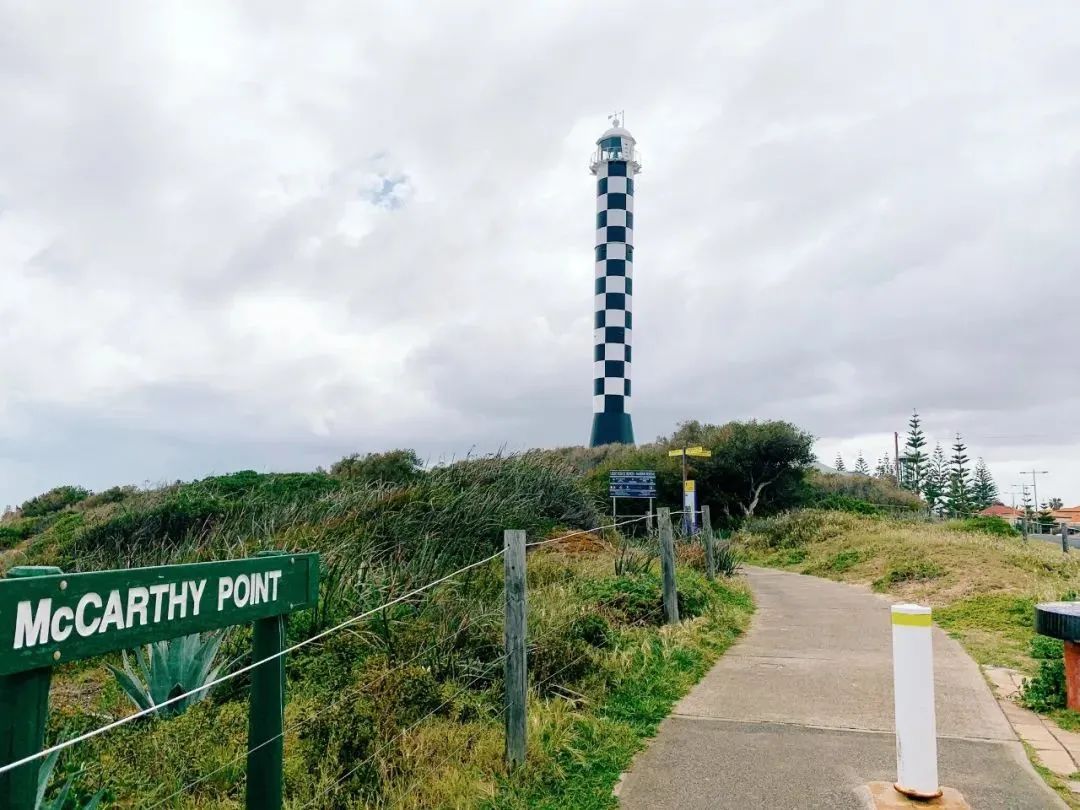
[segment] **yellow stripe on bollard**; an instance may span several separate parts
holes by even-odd
[[[932,623],[932,618],[929,613],[923,614],[909,614],[892,612],[892,624],[896,625],[922,627],[929,627]]]

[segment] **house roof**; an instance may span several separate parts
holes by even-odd
[[[1023,517],[1023,511],[1001,504],[994,504],[989,507],[979,512],[978,514],[984,516],[1003,517],[1001,518],[1012,517]]]

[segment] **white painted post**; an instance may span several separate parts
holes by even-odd
[[[923,799],[938,797],[942,792],[938,783],[936,725],[934,695],[931,608],[912,604],[893,605],[891,611],[892,625],[897,771],[896,790],[908,796]]]

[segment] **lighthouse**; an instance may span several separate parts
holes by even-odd
[[[641,170],[632,135],[622,126],[619,116],[613,116],[611,127],[597,140],[597,147],[590,161],[590,170],[597,179],[596,194],[595,249],[593,416],[590,447],[613,443],[634,444],[634,437],[631,419],[631,376],[634,198],[634,178]]]

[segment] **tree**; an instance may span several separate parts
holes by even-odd
[[[996,485],[984,460],[980,457],[976,464],[972,486],[972,506],[975,511],[980,511],[992,505],[998,497],[998,491]]]
[[[701,503],[708,502],[734,520],[752,517],[758,509],[770,510],[788,508],[798,503],[803,494],[803,479],[806,467],[814,460],[812,436],[786,421],[732,422],[720,426],[690,422],[681,423],[671,439],[661,439],[660,444],[672,449],[695,445],[702,445],[713,453],[709,458],[687,459],[692,463]]]
[[[861,450],[860,450],[856,461],[855,472],[864,475],[869,475],[870,471],[866,461],[862,454]]]
[[[924,477],[922,494],[926,501],[931,512],[940,512],[943,506],[942,500],[946,492],[948,481],[948,468],[944,453],[940,443],[938,443],[928,463]]]
[[[921,428],[921,421],[916,409],[909,420],[909,429],[905,447],[904,459],[902,463],[903,477],[902,486],[918,495],[922,494],[923,479],[928,456],[922,451],[926,444],[926,440]]]
[[[1048,504],[1051,510],[1059,510],[1063,508],[1063,502],[1061,498],[1055,497],[1049,499]]]
[[[1035,512],[1030,491],[1026,486],[1022,486],[1022,500],[1021,504],[1024,514],[1024,519],[1029,526],[1035,518]]]
[[[1055,522],[1048,503],[1044,502],[1041,506],[1037,519],[1039,527],[1039,534],[1050,534],[1054,532]]]
[[[957,432],[955,441],[952,447],[953,453],[949,463],[948,480],[948,508],[952,517],[965,517],[970,516],[973,510],[971,472],[968,466],[970,459],[966,454],[966,446],[962,440],[961,435]]]
[[[838,451],[834,464],[834,468],[838,471],[842,472],[847,471],[842,457]]]
[[[893,479],[894,477],[891,461],[887,454],[878,460],[875,470],[875,477],[882,479]]]

